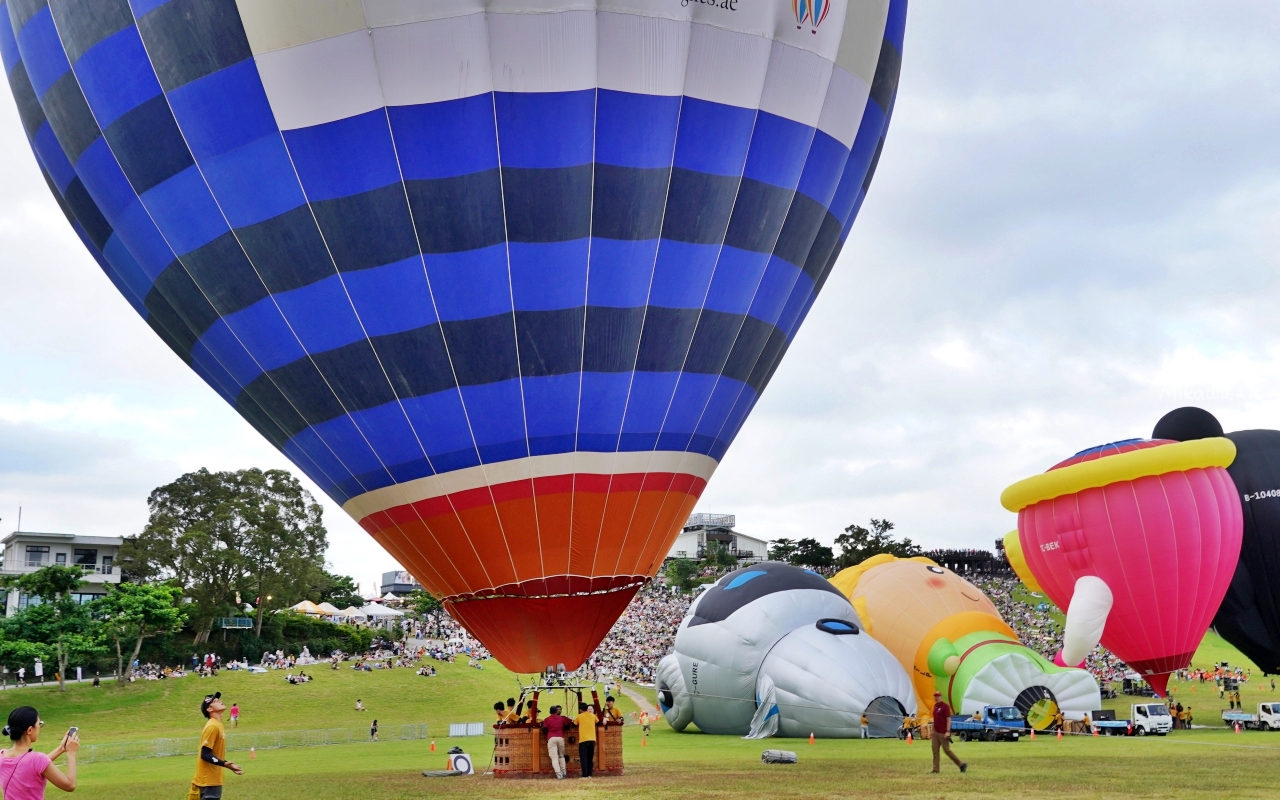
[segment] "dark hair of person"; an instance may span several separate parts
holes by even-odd
[[[508,706],[510,706],[514,707],[516,704],[515,698],[511,697],[509,697],[506,702]]]
[[[584,712],[588,709],[588,705],[584,702],[579,702],[578,706],[580,712]]]
[[[38,724],[39,716],[35,708],[28,706],[22,706],[12,710],[8,717],[8,723],[3,729],[3,735],[7,736],[13,741],[17,741],[25,735],[28,729]]]
[[[606,702],[615,702],[615,698],[612,696],[606,696]]]
[[[497,701],[493,707],[495,711],[505,711],[505,705],[501,701]]]

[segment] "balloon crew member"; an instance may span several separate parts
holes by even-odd
[[[565,732],[572,721],[560,714],[561,706],[551,706],[549,715],[542,721],[541,726],[546,738],[547,749],[551,765],[558,779],[563,779],[565,775]]]
[[[226,709],[220,698],[220,691],[205,697],[201,704],[201,711],[207,720],[200,737],[199,752],[195,773],[187,800],[221,800],[223,783],[223,769],[229,769],[239,776],[243,771],[233,762],[225,760],[225,731],[221,716]]]
[[[506,702],[506,710],[505,717],[503,721],[508,724],[515,724],[519,722],[519,713],[516,706],[516,701],[514,697],[509,697]]]
[[[604,710],[604,724],[609,725],[621,725],[625,721],[622,713],[615,705],[615,698],[611,696],[606,696],[606,706]]]
[[[0,789],[7,800],[39,800],[44,797],[46,781],[66,792],[72,792],[76,787],[76,754],[80,745],[76,728],[71,728],[56,749],[47,755],[34,750],[33,746],[38,739],[43,722],[33,707],[23,706],[12,710],[2,733],[11,739],[11,747],[0,751]],[[67,757],[67,770],[65,774],[52,763],[65,753]]]
[[[940,692],[934,692],[935,701],[932,712],[933,722],[932,741],[933,773],[938,773],[940,769],[940,751],[944,752],[957,766],[962,773],[967,772],[967,763],[961,761],[952,751],[950,745],[950,720],[952,713],[950,706],[943,700]]]
[[[506,708],[502,701],[499,701],[494,704],[493,708],[496,716],[496,724],[501,725],[508,723]]]
[[[574,721],[578,729],[578,737],[579,757],[581,765],[582,778],[587,779],[591,778],[594,766],[594,758],[596,742],[596,724],[598,720],[597,714],[584,702],[579,702],[578,707],[579,712]]]

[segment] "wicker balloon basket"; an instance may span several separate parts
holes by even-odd
[[[495,778],[555,778],[546,743],[540,726],[515,724],[494,727],[494,748],[493,771]],[[623,758],[622,725],[610,725],[597,727],[597,743],[594,755],[594,776],[623,775]],[[570,731],[566,737],[565,755],[567,776],[573,777],[582,775],[576,732]]]

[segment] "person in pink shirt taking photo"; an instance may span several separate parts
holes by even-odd
[[[10,747],[0,751],[0,787],[6,800],[42,800],[45,796],[45,783],[50,782],[65,792],[73,792],[76,786],[76,754],[80,746],[77,728],[72,727],[55,750],[47,755],[32,749],[44,724],[34,707],[23,706],[13,709],[2,732],[13,741]],[[65,753],[67,758],[65,775],[53,762]]]

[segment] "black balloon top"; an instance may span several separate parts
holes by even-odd
[[[1152,435],[1152,439],[1163,439],[1177,441],[1184,441],[1223,436],[1224,432],[1220,423],[1210,412],[1196,407],[1181,407],[1167,413],[1157,422]]]

